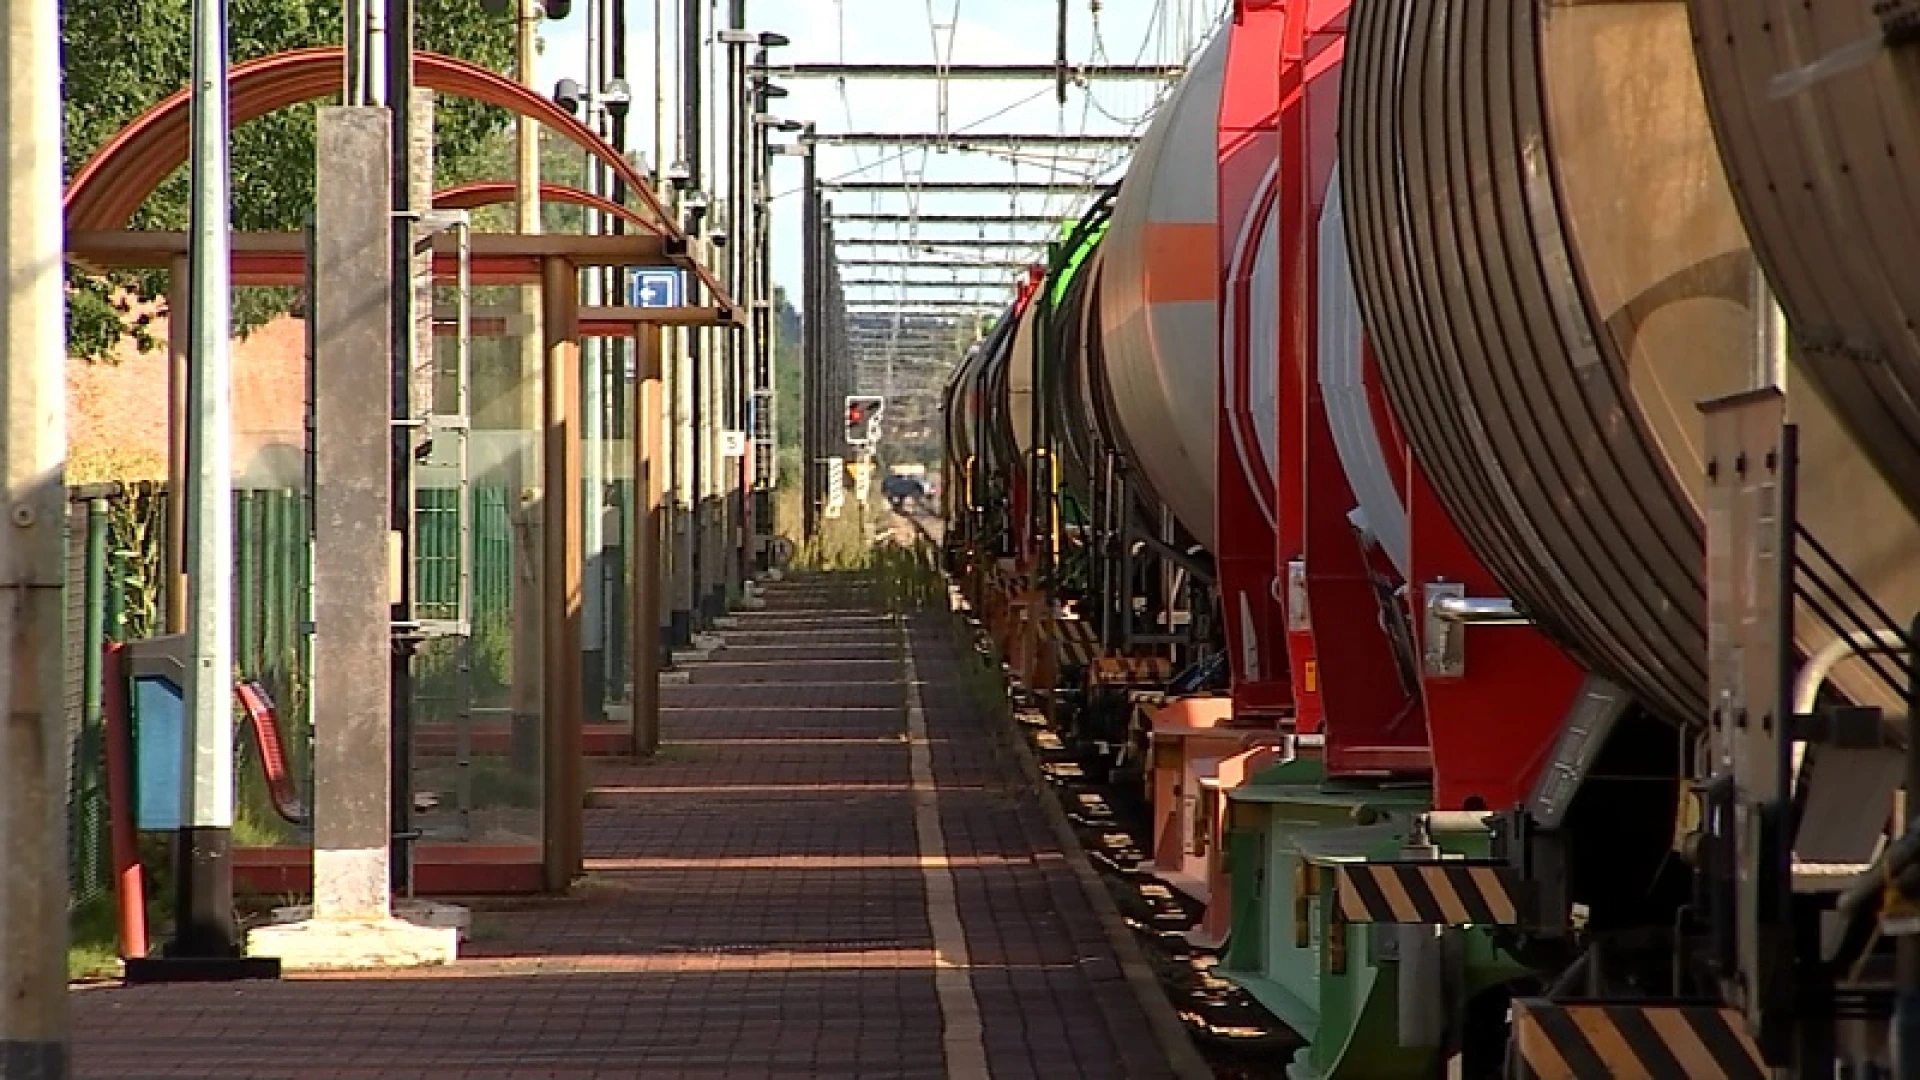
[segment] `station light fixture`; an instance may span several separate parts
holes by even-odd
[[[600,104],[606,109],[611,116],[618,118],[626,115],[629,110],[633,97],[630,85],[624,79],[616,78],[608,82],[602,90],[599,97]]]
[[[785,35],[775,32],[725,29],[718,32],[717,38],[720,43],[735,46],[757,45],[762,48],[778,48],[790,44],[790,39]]]
[[[613,79],[597,94],[589,93],[576,79],[562,78],[557,81],[551,95],[554,102],[571,115],[579,116],[585,106],[598,106],[610,115],[617,117],[623,116],[628,112],[632,96],[629,84],[623,79]]]

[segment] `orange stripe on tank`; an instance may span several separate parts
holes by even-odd
[[[1145,297],[1148,304],[1218,302],[1220,266],[1216,225],[1209,223],[1162,223],[1147,224],[1144,237]]]

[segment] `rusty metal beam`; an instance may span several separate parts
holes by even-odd
[[[582,236],[546,234],[530,236],[480,233],[472,235],[472,279],[475,284],[539,284],[542,280],[542,259],[562,257],[576,267],[611,267],[655,264],[691,267],[693,259],[668,253],[669,243],[664,238],[648,234]],[[188,235],[182,232],[141,231],[75,232],[67,233],[67,260],[85,271],[166,269],[189,252]],[[305,236],[296,232],[236,232],[232,238],[235,285],[301,286],[305,284]],[[448,232],[434,236],[436,273],[451,281],[457,274],[457,238]]]

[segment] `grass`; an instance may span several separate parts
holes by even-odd
[[[888,612],[896,614],[929,609],[946,598],[946,581],[938,566],[935,550],[923,535],[916,533],[912,546],[903,546],[890,539],[870,549],[870,563]]]
[[[118,939],[116,907],[111,893],[94,898],[72,913],[67,961],[69,981],[90,981],[119,977],[121,968]]]

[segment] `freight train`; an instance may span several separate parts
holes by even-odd
[[[1438,1076],[1866,1076],[1920,1073],[1909,1036],[1920,995],[1920,845],[1905,828],[1915,615],[1920,609],[1920,242],[1920,141],[1910,5],[1739,0],[1241,0],[1150,125],[1124,178],[1065,229],[946,387],[946,564],[1084,821],[1108,812],[1078,784],[1131,793],[1148,815],[1144,846],[1124,867],[1205,914],[1182,936],[1294,1037],[1284,1065],[1294,1080]]]

